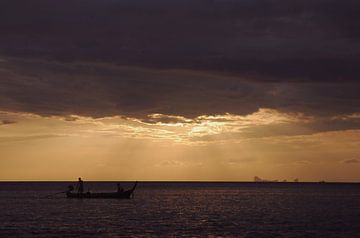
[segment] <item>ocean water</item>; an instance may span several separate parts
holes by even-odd
[[[47,198],[43,196],[65,190],[69,182],[35,182],[17,183],[1,182],[0,187],[0,237],[290,237],[327,237],[360,237],[360,184],[302,183],[145,183],[139,183],[133,199],[127,200],[108,199],[78,200],[66,199],[63,194]],[[89,182],[84,185],[92,191],[114,191],[116,187],[114,182]],[[124,183],[123,187],[131,187],[132,183]]]

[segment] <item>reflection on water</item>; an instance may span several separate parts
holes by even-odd
[[[213,237],[359,237],[360,231],[360,184],[296,184],[218,183],[140,183],[135,193],[135,198],[130,200],[79,200],[65,199],[63,194],[45,199],[41,197],[64,190],[69,183],[0,183],[0,237],[121,237],[153,237],[157,236],[168,237],[190,236]],[[87,183],[92,191],[116,191],[116,183]],[[133,184],[124,184],[126,188]]]

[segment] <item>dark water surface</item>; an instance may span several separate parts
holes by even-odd
[[[49,198],[40,198],[49,194],[65,190],[69,182],[56,182],[42,183],[38,182],[14,183],[2,182],[0,186],[0,237],[340,237],[360,237],[360,184],[340,184],[276,183],[176,183],[140,183],[136,189],[134,199],[128,200],[75,200],[67,199],[62,195]],[[104,183],[92,182],[85,185],[93,191],[110,191],[116,189],[115,183]],[[123,187],[132,187],[130,183],[123,183]]]

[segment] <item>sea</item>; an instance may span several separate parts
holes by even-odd
[[[288,238],[295,237],[346,237],[353,238],[360,237],[360,183],[302,183],[208,182],[139,182],[132,199],[67,199],[64,194],[52,195],[65,190],[69,184],[75,185],[75,182],[0,182],[0,237],[164,237],[284,237]],[[116,191],[116,182],[85,182],[85,190],[96,191]],[[122,186],[129,189],[133,184],[129,182],[122,182]]]

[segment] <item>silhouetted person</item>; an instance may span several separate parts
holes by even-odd
[[[125,190],[121,187],[120,183],[117,183],[117,192],[119,193],[121,193]]]
[[[76,188],[77,186],[78,193],[83,193],[84,189],[84,187],[82,179],[79,177],[78,182]]]

